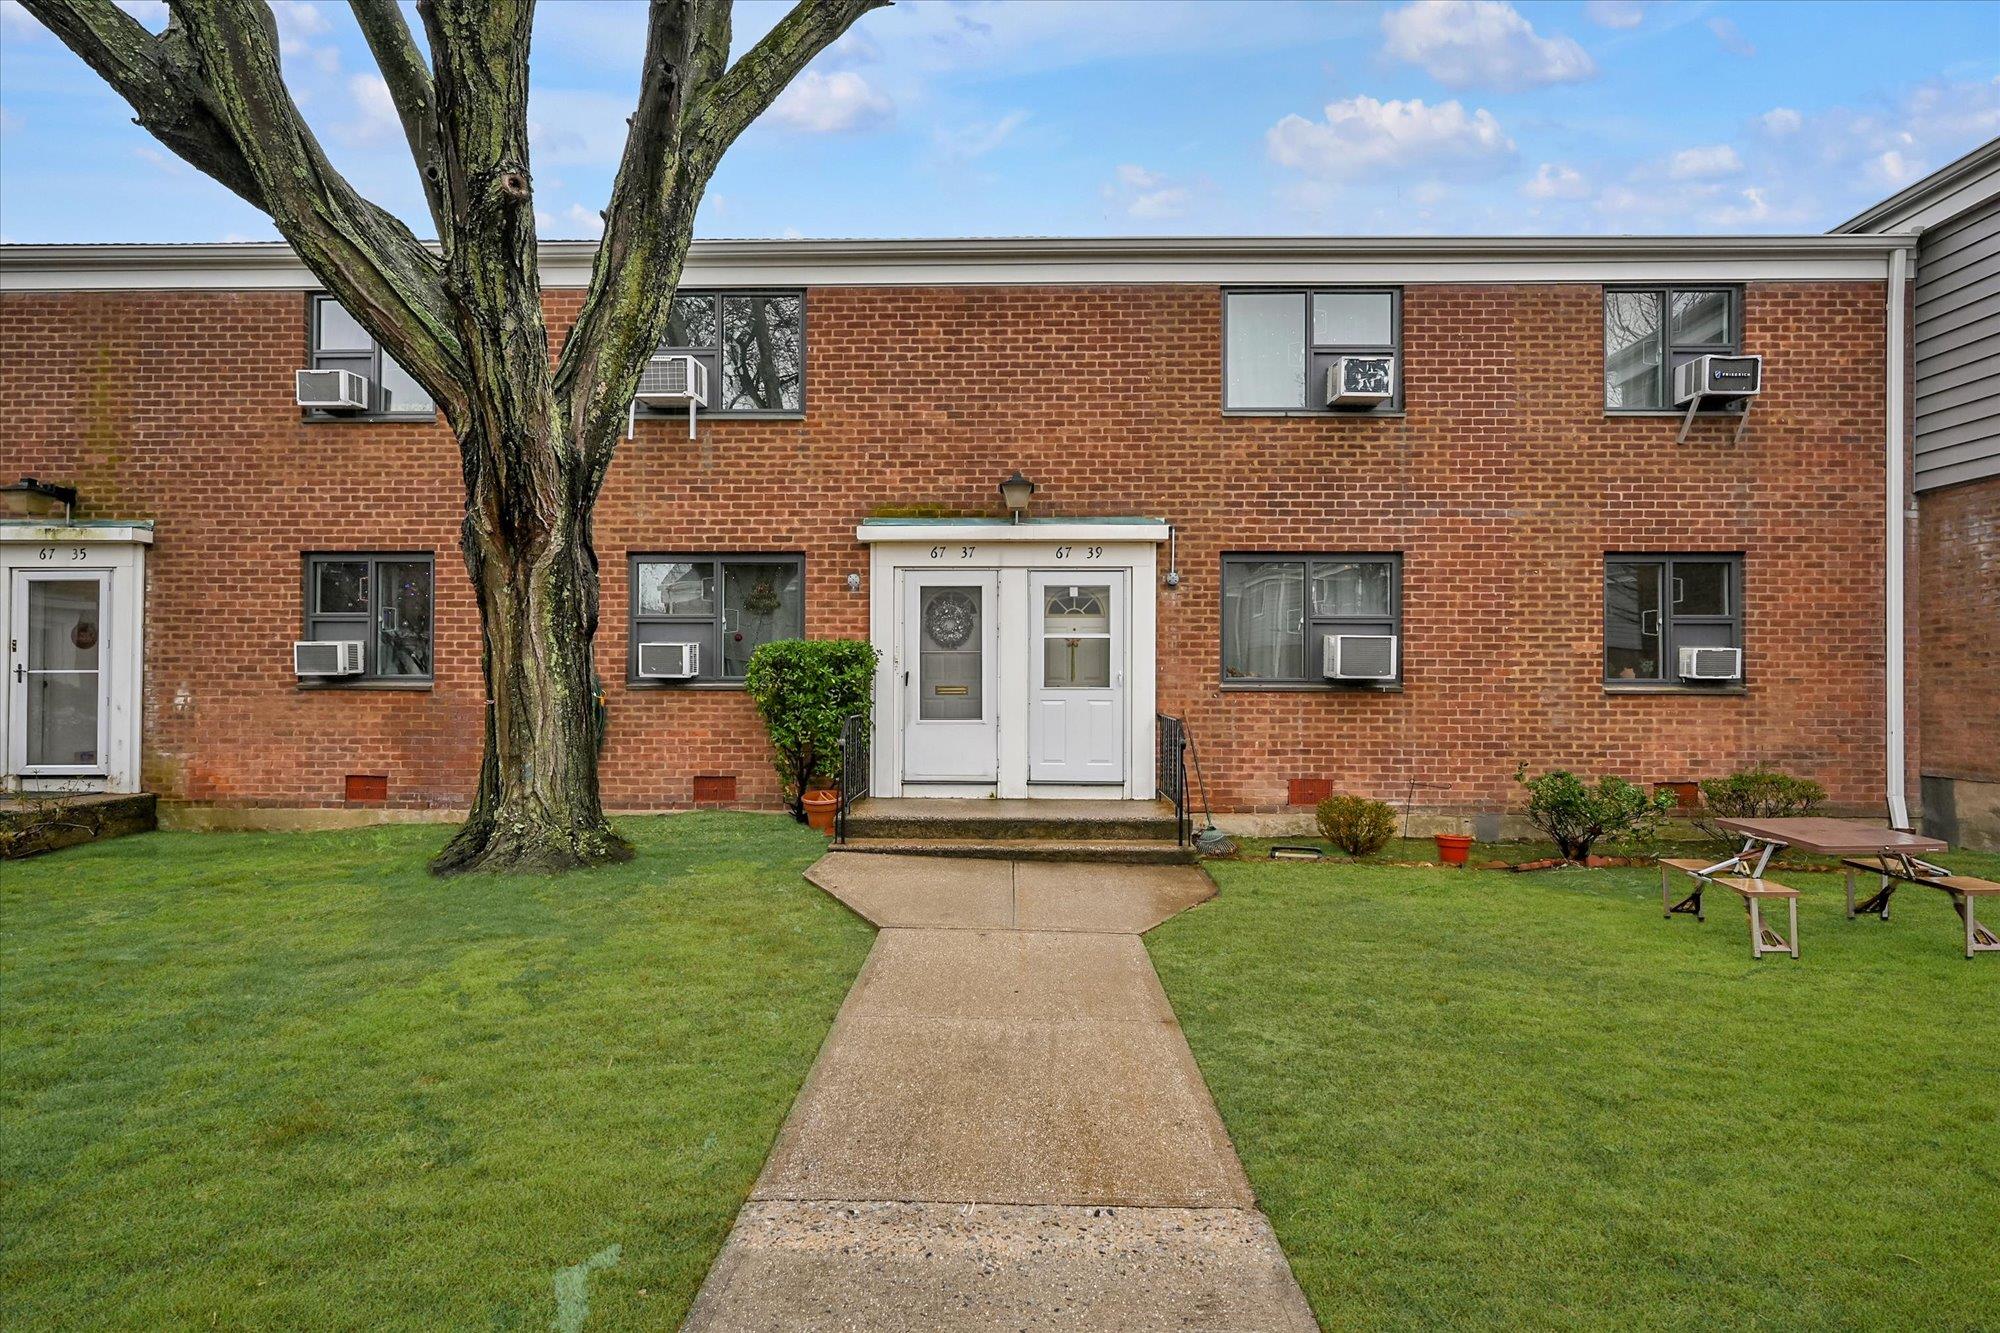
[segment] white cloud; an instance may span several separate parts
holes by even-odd
[[[1145,220],[1159,220],[1179,217],[1186,212],[1193,198],[1192,187],[1174,182],[1162,174],[1129,162],[1116,167],[1112,181],[1104,186],[1102,193],[1109,204],[1129,217]]]
[[[860,74],[848,70],[827,74],[809,69],[792,83],[770,108],[769,116],[777,123],[800,132],[826,134],[865,130],[886,122],[895,114],[892,100],[872,87]]]
[[[1739,228],[1761,224],[1771,219],[1773,210],[1767,201],[1763,189],[1752,187],[1738,191],[1736,202],[1719,206],[1709,214],[1709,221],[1718,227]]]
[[[957,162],[967,162],[984,156],[1000,148],[1028,118],[1027,111],[1015,110],[995,120],[975,122],[956,128],[937,127],[933,133],[934,140],[947,158]]]
[[[1783,136],[1795,133],[1801,128],[1803,121],[1799,112],[1790,108],[1778,107],[1766,112],[1759,118],[1759,122],[1767,133],[1773,136]]]
[[[1576,41],[1566,36],[1542,37],[1511,5],[1495,0],[1422,0],[1384,14],[1381,22],[1389,55],[1420,67],[1450,88],[1486,88],[1509,91],[1587,79],[1597,72],[1593,60]]]
[[[164,0],[118,0],[118,7],[151,31],[160,32],[168,22],[169,12]]]
[[[338,48],[332,41],[321,42],[332,35],[332,24],[326,13],[319,6],[299,0],[271,0],[278,33],[280,55],[290,66],[305,65],[329,77],[337,72],[341,63]]]
[[[561,214],[560,223],[569,237],[595,238],[603,232],[603,219],[600,213],[579,204],[572,204]]]
[[[1644,9],[1639,0],[1587,0],[1584,8],[1587,18],[1600,26],[1616,29],[1631,29],[1640,25],[1644,18]]]
[[[1382,101],[1363,95],[1326,105],[1323,121],[1311,121],[1295,114],[1287,115],[1266,133],[1267,152],[1276,163],[1316,175],[1332,177],[1354,176],[1378,168],[1448,163],[1471,164],[1506,158],[1515,146],[1492,115],[1483,108],[1468,112],[1456,99],[1429,106],[1419,99]]]
[[[1534,177],[1523,184],[1521,193],[1532,199],[1581,199],[1589,193],[1588,184],[1580,172],[1566,165],[1544,162],[1539,167]]]
[[[388,85],[378,74],[357,72],[348,79],[348,90],[356,116],[337,127],[342,140],[362,146],[377,146],[399,141],[403,138],[399,117]]]
[[[1732,20],[1720,17],[1708,19],[1708,28],[1725,51],[1746,58],[1756,56],[1757,47],[1746,38]]]
[[[1744,166],[1734,147],[1725,144],[1688,148],[1674,153],[1668,161],[1668,176],[1676,180],[1708,179],[1740,172]]]
[[[17,0],[0,0],[0,32],[11,38],[23,38],[34,39],[48,35],[47,30],[20,5]]]

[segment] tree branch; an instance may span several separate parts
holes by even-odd
[[[799,0],[798,4],[753,47],[734,63],[690,108],[689,137],[709,171],[739,135],[766,110],[814,57],[835,41],[867,12],[890,4],[893,0]]]
[[[350,5],[394,102],[422,182],[426,200],[442,246],[448,251],[452,240],[442,193],[443,169],[438,149],[434,96],[430,71],[407,24],[397,0],[350,0]]]

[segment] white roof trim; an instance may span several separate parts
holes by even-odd
[[[152,545],[153,531],[150,522],[126,524],[96,522],[80,523],[52,520],[41,522],[30,520],[0,522],[0,544],[32,544],[45,545],[68,544],[129,544]]]
[[[1723,237],[1139,238],[876,240],[718,240],[693,242],[681,280],[688,287],[766,285],[799,286],[1326,282],[1471,283],[1644,281],[1676,278],[1878,280],[1886,275],[1886,253],[1909,243],[1903,238],[1867,235]],[[0,247],[0,291],[167,289],[316,289],[320,284],[283,243],[183,245],[11,245]],[[541,245],[542,282],[551,288],[587,285],[595,241],[548,241]]]
[[[1891,233],[1912,233],[1933,227],[2000,194],[2000,137],[1995,138],[1832,229],[1834,234]]]
[[[1036,519],[1016,524],[1001,520],[864,521],[856,530],[856,541],[865,544],[913,544],[936,545],[1035,542],[1051,542],[1107,546],[1122,543],[1161,543],[1167,541],[1172,530],[1166,522],[1147,520],[1087,520]]]

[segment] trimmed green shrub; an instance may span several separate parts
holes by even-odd
[[[1761,763],[1727,777],[1704,780],[1699,784],[1707,811],[1717,816],[1739,818],[1789,817],[1809,814],[1826,798],[1825,788],[1816,781],[1791,775],[1770,765]]]
[[[1383,802],[1345,794],[1336,794],[1316,804],[1316,820],[1323,838],[1351,856],[1371,855],[1385,846],[1396,832],[1396,816],[1392,807]]]
[[[1594,843],[1605,837],[1649,838],[1675,803],[1671,792],[1648,796],[1642,788],[1618,777],[1603,777],[1594,786],[1566,770],[1553,770],[1528,779],[1524,763],[1514,776],[1529,792],[1528,819],[1551,838],[1564,858],[1580,862],[1587,858]]]
[[[774,763],[794,818],[804,820],[802,797],[810,781],[837,777],[843,719],[858,712],[866,717],[871,713],[873,678],[879,654],[868,642],[842,639],[789,639],[769,642],[754,650],[746,671],[745,688],[764,721],[771,740]]]

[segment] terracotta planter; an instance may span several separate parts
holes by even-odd
[[[809,789],[801,800],[810,826],[823,834],[832,836],[835,817],[839,802],[838,789]]]
[[[1441,863],[1448,865],[1463,866],[1467,860],[1469,849],[1473,842],[1471,835],[1459,834],[1436,834],[1434,838]]]

